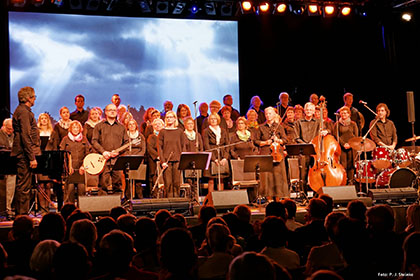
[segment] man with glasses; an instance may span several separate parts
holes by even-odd
[[[35,156],[41,154],[40,144],[41,144],[37,123],[31,110],[35,103],[36,98],[34,89],[31,87],[24,87],[19,90],[18,94],[19,104],[14,112],[12,122],[15,135],[13,143],[11,155],[16,157],[17,165],[17,181],[15,194],[16,208],[16,215],[29,214],[30,193],[32,182],[32,174],[31,169],[35,169],[37,166],[37,161]]]
[[[103,155],[107,162],[103,171],[100,177],[100,186],[104,191],[122,192],[122,180],[120,172],[111,170],[113,165],[114,165],[119,154],[115,150],[128,143],[128,135],[124,126],[117,121],[117,108],[115,104],[108,104],[105,109],[105,120],[97,124],[93,130],[92,143],[93,147],[100,153]]]

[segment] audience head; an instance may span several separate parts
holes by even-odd
[[[265,218],[261,226],[260,240],[262,241],[265,246],[273,248],[277,248],[281,247],[286,246],[289,231],[288,230],[283,219],[274,216],[270,216]]]
[[[6,251],[1,243],[0,244],[0,271],[4,271],[7,267],[7,260],[8,256]]]
[[[318,197],[321,199],[326,203],[327,209],[327,214],[332,212],[333,210],[334,205],[333,198],[327,194],[322,194]]]
[[[88,274],[90,269],[90,263],[88,258],[88,254],[84,246],[78,243],[68,241],[61,244],[57,249],[54,255],[53,262],[53,270],[55,279],[71,280],[78,279],[87,279]]]
[[[291,199],[288,198],[281,200],[281,203],[287,211],[287,219],[293,219],[296,215],[297,208],[296,203]],[[266,216],[268,216],[267,214],[266,212]],[[272,216],[276,216],[278,215],[274,215]]]
[[[241,222],[236,214],[229,212],[228,213],[224,213],[222,216],[223,222],[224,220],[229,229],[232,235],[237,236],[237,235],[239,231],[239,226]],[[211,222],[216,222],[218,217],[214,218],[212,218]]]
[[[35,273],[40,279],[51,279],[53,261],[54,255],[60,245],[60,243],[54,240],[43,240],[37,244],[34,250],[30,259],[30,264],[31,271]]]
[[[407,225],[407,229],[411,231],[420,231],[420,205],[417,203],[412,203],[407,209],[406,215]]]
[[[324,200],[317,198],[312,198],[309,202],[309,204],[307,208],[307,216],[309,219],[310,220],[319,219],[323,219],[326,217],[327,213],[327,205]]]
[[[44,215],[41,220],[38,227],[39,235],[39,239],[41,240],[45,240],[49,239],[61,242],[64,240],[66,229],[66,224],[64,219],[60,214],[52,212],[51,212]]]
[[[368,228],[374,232],[386,232],[393,231],[394,225],[394,213],[392,208],[388,205],[377,205],[372,207],[368,210],[366,215],[367,217]]]
[[[217,213],[216,208],[215,210],[214,206],[205,205],[201,207],[199,211],[198,218],[202,224],[208,225],[207,224],[211,218],[216,217]]]
[[[245,252],[233,260],[230,265],[228,274],[227,279],[232,280],[252,280],[257,279],[272,280],[276,279],[275,267],[268,257],[264,255],[258,253],[252,252]]]
[[[247,223],[250,223],[251,219],[251,211],[248,205],[237,205],[234,209],[233,213],[238,217],[239,221]]]
[[[415,274],[413,275],[413,279],[417,279],[420,275],[420,256],[419,252],[420,244],[420,232],[414,232],[409,235],[406,238],[403,244],[404,256],[403,268],[404,272],[411,273]]]
[[[366,222],[366,214],[367,208],[364,202],[359,200],[353,200],[352,202],[351,200],[347,206],[347,213],[348,217],[359,220],[363,222]]]
[[[344,214],[340,212],[332,212],[327,215],[327,216],[324,223],[325,228],[330,239],[330,240],[335,241],[335,237],[337,225],[339,220],[346,217],[345,214]]]
[[[88,212],[84,212],[79,209],[77,209],[73,211],[67,219],[66,222],[66,236],[65,240],[68,240],[72,226],[72,224],[76,221],[85,219],[92,220],[92,217],[90,213]]]
[[[109,215],[116,221],[117,221],[120,216],[128,213],[128,212],[124,207],[120,206],[114,206],[110,211]]]
[[[343,279],[340,275],[333,271],[329,270],[318,270],[309,277],[308,280],[343,280]]]
[[[69,238],[70,242],[77,242],[83,245],[86,249],[89,255],[89,256],[93,256],[95,248],[97,237],[97,231],[95,226],[92,221],[86,219],[82,219],[74,222],[71,227]]]
[[[286,215],[286,209],[284,204],[279,202],[270,202],[267,206],[265,210],[265,215],[266,217],[270,216],[274,216],[279,217],[285,220],[286,220],[287,216]]]
[[[160,234],[164,233],[163,232],[164,222],[165,224],[166,219],[167,219],[173,215],[167,210],[165,209],[161,209],[157,211],[154,217],[155,222]]]
[[[172,275],[177,275],[179,276],[186,275],[184,276],[191,275],[193,269],[196,265],[197,261],[197,255],[195,251],[194,243],[190,232],[185,229],[181,228],[174,228],[170,229],[164,233],[161,239],[160,246],[160,259],[162,267],[168,271]]]
[[[113,276],[117,276],[127,271],[131,263],[132,258],[135,254],[133,238],[128,234],[120,230],[116,229],[105,235],[100,242],[100,248],[98,253],[98,257],[102,263],[105,269]]]
[[[96,247],[99,247],[99,243],[103,236],[113,230],[118,228],[117,222],[112,218],[109,216],[103,216],[105,217],[101,217],[95,224],[96,229],[98,238],[97,237]]]
[[[65,203],[62,207],[60,212],[61,216],[64,218],[65,222],[67,219],[73,211],[77,209],[76,205],[73,203]]]
[[[168,230],[172,228],[186,228],[185,224],[179,219],[174,217],[175,216],[169,216],[165,221],[162,228],[161,234],[162,234]]]
[[[20,215],[18,216],[17,216],[13,223],[12,230],[13,238],[16,240],[28,240],[32,238],[32,236],[34,229],[33,219],[26,215]]]
[[[224,225],[220,224],[213,224],[207,228],[206,235],[207,240],[208,244],[213,252],[222,252],[222,253],[226,252],[233,246],[234,240],[233,236],[232,236],[228,227]]]
[[[137,218],[132,214],[131,214],[127,213],[129,214],[124,214],[118,217],[117,222],[119,229],[124,232],[127,233],[133,237],[134,237],[135,227],[136,222]]]
[[[146,249],[156,247],[158,238],[158,229],[154,220],[150,218],[144,217],[138,219],[135,225],[135,235],[136,233],[135,246],[135,247],[138,253]]]

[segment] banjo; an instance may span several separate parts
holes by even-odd
[[[83,166],[86,172],[91,175],[97,175],[101,173],[104,169],[107,160],[106,160],[104,156],[98,153],[90,153],[84,158],[83,162]],[[142,139],[136,139],[131,142],[126,144],[115,150],[113,151],[119,153],[119,152],[124,150],[130,146],[131,145],[136,145],[140,143]]]

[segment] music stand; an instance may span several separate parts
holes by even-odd
[[[315,155],[316,153],[313,144],[308,144],[302,143],[304,144],[290,144],[285,146],[286,148],[287,154],[291,156],[301,156],[299,157],[306,156]],[[303,189],[302,182],[301,178],[300,180],[301,175],[300,168],[299,169],[299,196],[303,195],[304,199],[302,203],[304,206],[308,200],[308,199]]]
[[[255,172],[255,176],[257,183],[258,181],[257,190],[257,202],[258,206],[261,206],[261,199],[259,193],[260,186],[260,182],[259,173],[262,172],[272,172],[273,170],[273,157],[270,155],[248,155],[250,156],[245,156],[244,161],[244,172]]]
[[[182,152],[181,155],[179,166],[179,170],[201,170],[208,169],[211,161],[211,157],[212,153],[210,152]],[[194,199],[199,205],[199,175],[197,172],[197,182],[196,180],[197,186],[197,193],[195,198]]]
[[[129,200],[131,201],[133,198],[133,194],[134,190],[130,188],[130,184],[129,171],[132,170],[137,170],[144,159],[145,158],[144,156],[134,155],[124,155],[118,157],[112,169],[114,171],[116,171],[123,170],[126,180],[126,188],[128,185],[129,191],[130,189]]]

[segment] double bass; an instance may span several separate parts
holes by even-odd
[[[347,177],[345,169],[339,162],[339,157],[341,153],[341,149],[339,144],[332,135],[322,136],[321,131],[324,130],[323,109],[325,106],[325,97],[321,96],[320,99],[321,114],[320,118],[321,118],[320,132],[311,142],[315,148],[316,155],[314,155],[315,162],[313,167],[309,170],[308,179],[308,183],[313,190],[319,194],[322,194],[322,187],[327,186],[340,186],[346,184]]]

